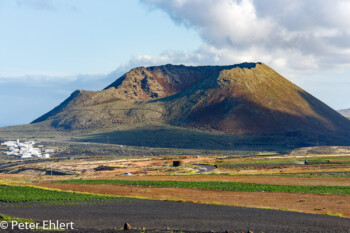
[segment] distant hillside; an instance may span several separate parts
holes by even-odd
[[[189,128],[208,129],[233,134],[291,132],[328,132],[345,131],[350,129],[349,121],[325,104],[281,76],[269,67],[261,63],[243,63],[238,65],[226,66],[205,66],[191,67],[180,65],[168,65],[145,68],[141,67],[133,69],[118,79],[102,91],[76,91],[60,105],[51,111],[37,119],[33,123],[48,121],[52,126],[68,129],[79,129],[113,127],[113,125],[128,124],[167,124]]]

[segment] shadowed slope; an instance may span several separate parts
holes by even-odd
[[[332,131],[349,129],[349,121],[328,106],[284,78],[267,66],[263,64],[257,64],[257,66],[250,69],[242,68],[237,68],[221,71],[218,77],[209,78],[197,84],[191,88],[178,94],[158,101],[164,101],[169,112],[169,118],[171,123],[176,125],[189,126],[197,128],[209,128],[230,133],[266,133],[280,131]]]

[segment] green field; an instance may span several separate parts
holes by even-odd
[[[318,174],[308,173],[302,174],[298,173],[294,174],[289,173],[289,174],[278,173],[266,174],[230,174],[226,173],[216,174],[209,174],[207,175],[216,176],[254,176],[273,177],[305,177],[309,178],[316,177],[323,177],[342,178],[350,178],[350,173],[333,173],[329,172],[331,173]],[[194,174],[197,175],[201,175],[199,174]],[[203,174],[206,175],[208,174]]]
[[[168,187],[191,188],[210,189],[232,191],[260,192],[285,192],[308,193],[319,193],[342,194],[350,194],[350,186],[303,186],[281,185],[258,184],[252,183],[226,182],[192,182],[170,181],[141,181],[119,180],[66,180],[64,181],[57,181],[60,183],[70,183],[93,184],[114,184],[135,185],[153,187]]]
[[[101,195],[82,194],[70,192],[66,192],[46,190],[42,189],[25,186],[16,186],[0,185],[0,202],[21,202],[44,201],[55,201],[68,200],[72,201],[81,200],[93,200],[110,199],[119,198],[117,197]]]
[[[269,177],[267,176],[278,177],[305,177],[309,178],[318,177],[324,177],[341,178],[350,178],[350,173],[341,173],[317,174],[310,173],[300,174],[289,174],[277,173],[275,174],[266,174],[248,175],[239,175],[242,176],[262,176]]]

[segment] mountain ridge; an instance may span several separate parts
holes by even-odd
[[[76,91],[60,105],[32,122],[36,123],[50,120],[52,126],[68,129],[101,128],[118,124],[152,124],[159,123],[190,128],[212,130],[234,134],[259,133],[292,132],[299,131],[316,133],[321,132],[350,130],[350,122],[325,104],[284,78],[268,66],[262,63],[243,63],[229,66],[196,66],[170,65],[135,68],[125,74],[101,91]]]

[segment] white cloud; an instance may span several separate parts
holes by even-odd
[[[173,63],[214,64],[228,64],[246,61],[261,61],[280,71],[296,74],[320,70],[344,69],[350,66],[350,1],[336,0],[331,1],[325,0],[296,0],[292,1],[282,0],[157,0],[139,0],[154,9],[160,9],[166,12],[177,23],[197,31],[203,41],[203,45],[198,49],[188,53],[167,51],[159,56],[152,57],[146,56],[135,57],[131,62],[140,61],[157,64],[165,61]]]

